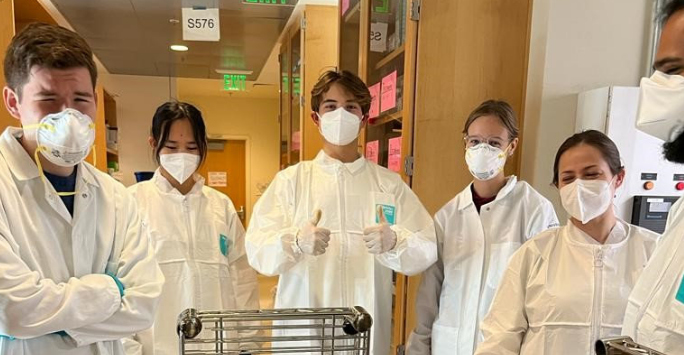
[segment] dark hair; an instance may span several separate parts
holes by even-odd
[[[56,25],[40,23],[32,23],[14,36],[7,49],[4,61],[4,75],[7,85],[21,97],[22,88],[29,80],[31,68],[35,66],[52,69],[67,69],[85,67],[89,71],[93,88],[95,88],[97,77],[97,71],[91,48],[83,38],[74,32]]]
[[[311,105],[314,112],[318,112],[323,99],[324,94],[327,93],[333,84],[340,84],[349,94],[353,95],[361,107],[363,115],[365,115],[369,113],[372,98],[369,90],[365,83],[356,75],[348,71],[335,71],[331,70],[324,73],[313,88],[311,93],[312,95]]]
[[[191,104],[183,102],[177,102],[167,102],[158,107],[154,115],[152,123],[151,134],[156,143],[154,152],[157,163],[160,164],[160,153],[169,138],[170,128],[174,122],[186,119],[189,121],[193,129],[194,139],[197,144],[201,159],[201,163],[205,161],[207,154],[208,148],[206,130],[205,124],[201,113],[196,107]]]
[[[658,16],[658,20],[661,24],[665,24],[674,14],[684,9],[684,0],[670,0],[663,6]]]
[[[493,115],[499,118],[509,133],[510,139],[513,140],[519,136],[519,129],[515,113],[512,108],[507,102],[499,100],[488,100],[479,105],[476,109],[471,112],[465,123],[463,134],[468,135],[468,130],[475,120],[483,116]]]
[[[616,175],[624,170],[624,166],[622,165],[619,150],[613,141],[603,133],[595,130],[588,130],[580,133],[577,133],[567,139],[560,147],[556,155],[554,163],[553,180],[553,185],[558,186],[559,178],[559,164],[561,156],[568,150],[582,144],[589,145],[599,150],[604,159],[607,163],[613,175]]]

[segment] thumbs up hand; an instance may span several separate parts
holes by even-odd
[[[330,239],[330,230],[318,227],[317,226],[320,221],[322,214],[321,209],[314,210],[314,215],[311,220],[304,224],[301,228],[296,238],[296,244],[302,252],[311,255],[320,255],[324,254]]]
[[[396,234],[390,227],[388,223],[382,206],[377,206],[377,213],[379,224],[372,227],[365,228],[364,233],[364,241],[369,253],[374,254],[381,254],[391,250],[395,247],[397,240]]]

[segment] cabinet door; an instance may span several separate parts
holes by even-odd
[[[301,30],[297,29],[290,39],[290,71],[291,75],[290,86],[290,141],[291,141],[289,155],[290,153],[290,164],[293,165],[297,163],[301,160],[302,134],[302,57],[301,34]]]
[[[0,52],[0,73],[2,70],[4,61],[5,51],[14,35],[14,17],[13,0],[7,0],[3,1],[0,1],[0,48],[3,48]],[[12,117],[2,103],[3,108],[0,108],[0,132],[3,132],[9,126],[19,126],[19,121]],[[6,83],[4,81],[4,76],[0,74],[0,87],[4,87]]]
[[[366,156],[370,156],[379,164],[401,175],[407,184],[411,184],[410,169],[406,169],[407,157],[412,156],[415,79],[415,68],[417,32],[417,22],[410,20],[410,0],[370,0],[369,5],[369,22],[366,31],[369,44],[366,53],[366,80],[374,98],[370,114],[370,119],[365,134],[365,142]],[[413,298],[409,295],[413,293],[420,278],[396,274],[394,278],[392,350],[393,354],[404,345],[408,336],[413,328]]]
[[[362,9],[367,0],[340,0],[339,8],[340,12],[340,56],[339,65],[341,70],[346,70],[358,75],[360,74],[361,44],[360,37],[362,21]]]
[[[290,130],[290,109],[289,111],[290,100],[289,96],[290,90],[289,86],[290,81],[289,70],[289,54],[288,52],[289,46],[285,45],[282,45],[279,57],[280,75],[280,117],[280,170],[287,168],[290,164],[289,156],[290,142],[289,134]]]

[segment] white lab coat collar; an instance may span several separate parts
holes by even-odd
[[[160,192],[179,196],[183,196],[161,173],[159,167],[153,176],[152,181],[159,190]],[[193,177],[195,179],[196,183],[187,195],[187,196],[201,193],[205,183],[205,179],[199,174],[194,174]]]
[[[516,176],[512,175],[513,176],[508,177],[506,183],[502,189],[500,190],[495,199],[492,203],[496,203],[496,202],[505,198],[515,187],[518,181]],[[463,198],[459,199],[458,210],[463,210],[473,204],[472,187],[472,181],[463,192]]]
[[[622,245],[627,239],[629,231],[629,225],[618,219],[615,224],[608,237],[603,245],[573,224],[569,219],[567,223],[568,233],[567,233],[569,241],[574,244],[604,246],[612,248]]]
[[[17,180],[24,181],[34,179],[40,177],[40,172],[32,157],[25,151],[19,140],[23,135],[23,128],[8,127],[0,138],[0,152],[5,158],[12,173]],[[77,181],[81,179],[88,184],[96,187],[100,186],[97,180],[93,174],[84,163],[80,163],[77,167],[78,171],[78,176]]]
[[[333,172],[342,167],[346,168],[351,174],[355,174],[362,170],[365,166],[367,162],[364,157],[360,157],[353,162],[349,163],[344,163],[327,155],[322,149],[313,161],[322,168],[330,172]]]

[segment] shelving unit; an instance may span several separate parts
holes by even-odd
[[[337,8],[333,6],[307,5],[295,11],[291,25],[286,28],[281,37],[279,58],[280,68],[280,125],[281,131],[280,158],[280,168],[284,169],[301,161],[313,159],[324,145],[316,126],[311,118],[311,90],[324,70],[336,67],[338,63],[338,57],[336,41],[338,37],[338,25]]]
[[[115,98],[110,93],[103,89],[101,104],[104,115],[103,125],[105,137],[102,141],[105,147],[105,162],[104,171],[108,172],[113,177],[118,180],[122,178],[119,171],[118,129],[117,118],[117,106]]]
[[[366,153],[369,146],[378,151],[376,163],[399,173],[407,183],[411,184],[411,177],[405,169],[407,158],[412,155],[415,83],[415,68],[417,52],[417,22],[410,19],[411,0],[340,0],[340,68],[355,73],[367,83],[374,97],[369,123],[360,140],[360,150]],[[408,290],[418,284],[420,277],[412,277],[396,274],[394,278],[392,349],[392,355],[404,344],[410,330],[406,323],[408,308]]]

